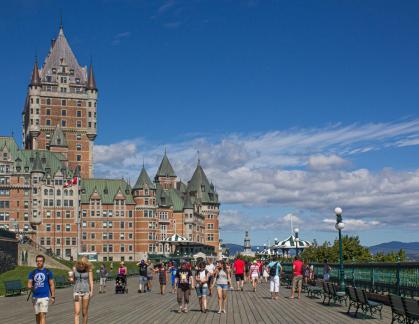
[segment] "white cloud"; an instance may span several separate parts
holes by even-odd
[[[386,169],[375,172],[365,169],[350,169],[350,158],[355,155],[391,147],[395,150],[406,140],[411,140],[419,131],[419,119],[389,123],[354,125],[335,125],[319,129],[296,129],[248,135],[232,134],[218,138],[198,136],[164,145],[153,143],[145,139],[134,139],[108,145],[95,145],[95,175],[102,177],[125,177],[134,182],[139,173],[143,159],[152,178],[162,158],[165,146],[176,173],[184,181],[189,180],[196,165],[198,148],[200,152],[200,158],[209,179],[215,183],[222,203],[256,206],[269,206],[292,209],[303,211],[304,216],[298,215],[314,228],[323,226],[324,215],[330,215],[336,205],[341,205],[349,219],[361,220],[367,223],[353,223],[354,228],[365,229],[376,221],[381,226],[403,224],[417,224],[419,205],[419,170],[405,171]],[[225,213],[223,221],[225,226],[238,227],[237,221],[242,217],[251,220],[253,216],[247,216]],[[259,228],[263,228],[265,221],[273,226],[282,222],[280,218],[271,216],[266,219],[258,217]]]
[[[309,161],[308,162],[310,167],[315,170],[325,170],[329,169],[338,168],[347,164],[348,164],[348,161],[342,158],[335,154],[329,155],[318,154],[309,157]]]
[[[112,45],[115,46],[119,45],[123,39],[126,39],[130,37],[131,36],[131,32],[127,31],[126,32],[122,32],[115,35],[114,36],[112,40]]]

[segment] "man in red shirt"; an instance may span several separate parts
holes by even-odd
[[[239,258],[237,258],[234,263],[233,267],[234,269],[237,286],[237,290],[239,290],[243,291],[244,281],[244,276],[245,262]]]
[[[301,291],[302,287],[303,273],[303,263],[298,255],[294,258],[293,267],[293,277],[292,286],[291,299],[294,299],[294,294],[296,286],[298,287],[298,299],[300,299]]]

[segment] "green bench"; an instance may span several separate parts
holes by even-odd
[[[21,280],[9,280],[11,281],[6,281],[4,282],[5,292],[5,296],[10,296],[19,295],[23,292],[27,292],[28,290],[28,288],[23,285]]]
[[[70,282],[63,276],[56,276],[55,279],[55,287],[58,288],[64,288],[70,286]]]

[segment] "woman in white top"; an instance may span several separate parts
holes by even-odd
[[[197,296],[199,299],[200,306],[201,312],[205,313],[208,311],[207,306],[207,297],[209,292],[208,287],[209,273],[206,269],[205,266],[206,265],[202,262],[198,264],[198,268],[195,275],[195,280],[196,284],[195,288],[196,290]]]
[[[259,267],[256,260],[255,259],[250,267],[249,271],[253,289],[254,293],[256,290],[256,286],[258,281],[259,275]]]

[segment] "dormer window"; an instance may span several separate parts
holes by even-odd
[[[57,138],[57,144],[60,145],[61,143],[61,139],[59,138]]]
[[[201,185],[201,191],[204,192],[205,192],[205,185]]]
[[[76,78],[75,80],[76,84],[80,84],[80,78]]]
[[[52,78],[49,74],[47,77],[46,75],[46,81],[48,82],[52,82]]]
[[[74,73],[74,69],[70,69],[70,75],[72,75],[73,77]]]
[[[52,68],[52,73],[55,74],[56,74],[56,68]]]
[[[105,188],[104,190],[104,194],[108,194],[109,190],[108,192],[108,188]]]

